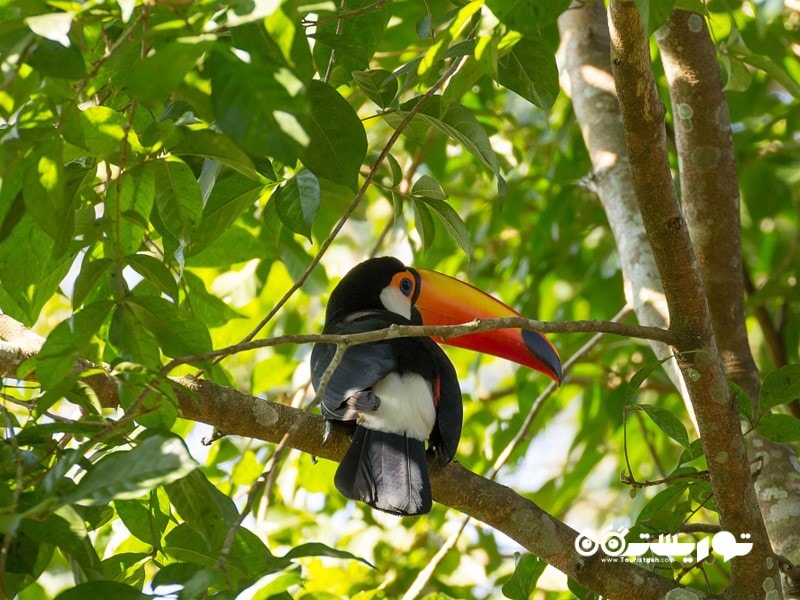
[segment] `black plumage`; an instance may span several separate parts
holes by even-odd
[[[425,441],[440,465],[453,460],[460,437],[463,413],[460,388],[454,368],[445,354],[432,339],[424,338],[401,338],[353,346],[347,349],[341,362],[331,376],[320,402],[323,416],[330,421],[356,422],[352,442],[335,476],[335,486],[346,497],[362,501],[375,508],[397,515],[413,515],[427,513],[431,507],[431,494],[425,447]],[[384,308],[380,292],[389,285],[394,275],[408,269],[395,259],[372,259],[352,270],[332,293],[327,309],[324,333],[349,334],[382,329],[394,324],[419,324],[412,307],[410,319]],[[312,352],[311,361],[312,381],[316,389],[335,353],[333,344],[316,344]],[[426,402],[433,402],[429,431],[420,432],[420,425],[411,423],[417,412],[427,414]],[[376,387],[383,390],[384,398],[374,392]],[[405,406],[409,407],[409,415],[403,415]],[[427,417],[420,420],[428,427]]]

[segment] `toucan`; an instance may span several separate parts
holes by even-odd
[[[460,387],[454,367],[436,341],[506,358],[541,372],[557,382],[561,381],[561,364],[557,351],[543,335],[527,330],[507,329],[443,339],[424,337],[397,338],[350,346],[329,378],[320,401],[322,415],[329,422],[344,422],[354,426],[351,443],[334,476],[335,487],[347,498],[362,501],[372,507],[396,515],[418,515],[430,512],[432,501],[425,445],[441,467],[454,458],[461,433],[463,412]],[[497,299],[460,280],[428,269],[408,267],[394,257],[370,258],[351,269],[334,288],[327,303],[323,333],[345,335],[382,329],[395,325],[443,325],[464,323],[477,319],[520,315]],[[335,354],[336,345],[321,342],[314,345],[311,356],[312,382],[316,391]]]

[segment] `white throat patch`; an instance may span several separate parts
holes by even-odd
[[[380,294],[380,299],[384,307],[388,310],[406,318],[411,321],[411,303],[409,298],[402,294],[400,290],[390,285],[384,288]]]

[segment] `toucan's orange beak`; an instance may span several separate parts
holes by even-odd
[[[485,319],[507,317],[517,317],[521,315],[497,299],[469,284],[449,276],[428,269],[414,269],[419,275],[419,288],[414,304],[424,325],[452,325],[466,323],[478,318]],[[445,340],[434,338],[438,342],[489,354],[510,360],[543,373],[557,383],[561,383],[562,373],[560,358],[554,346],[542,334],[522,329],[504,329],[453,337]]]

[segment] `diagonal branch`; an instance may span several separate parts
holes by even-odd
[[[439,468],[433,460],[430,467],[433,496],[438,502],[456,509],[504,533],[581,584],[609,597],[620,598],[664,597],[683,586],[668,578],[663,577],[626,561],[606,562],[598,555],[583,557],[574,550],[577,532],[509,488],[473,473],[454,462]],[[335,430],[326,435],[325,419],[306,411],[251,396],[206,380],[189,377],[172,379],[181,417],[211,425],[223,432],[279,443],[285,439],[287,445],[315,456],[337,461],[344,455],[350,440],[341,431]],[[114,379],[107,374],[94,375],[109,380],[97,389],[103,406],[116,406],[119,400]],[[16,375],[18,354],[0,345],[0,371],[11,378]]]
[[[755,403],[759,395],[760,379],[749,345],[745,319],[745,286],[742,256],[738,185],[731,127],[716,50],[704,19],[699,15],[678,9],[658,33],[657,38],[668,82],[673,110],[680,171],[682,203],[688,227],[697,253],[698,265],[707,294],[715,338],[726,375],[744,389]],[[795,453],[791,448],[769,441],[752,432],[748,449],[751,462],[760,458],[761,467],[756,483],[760,504],[775,552],[800,563],[800,520],[789,515],[800,515],[800,481],[787,478],[785,474],[794,472],[796,461]]]
[[[610,0],[609,11],[612,51],[612,67],[622,114],[634,189],[670,310],[671,330],[678,338],[677,349],[683,353],[679,361],[692,400],[722,527],[737,534],[750,533],[753,548],[749,555],[733,559],[730,595],[737,598],[763,597],[765,590],[777,592],[780,588],[777,566],[756,497],[735,404],[729,390],[715,341],[704,289],[696,264],[694,249],[675,193],[667,155],[664,120],[665,110],[657,94],[644,29],[635,4],[625,0]]]

